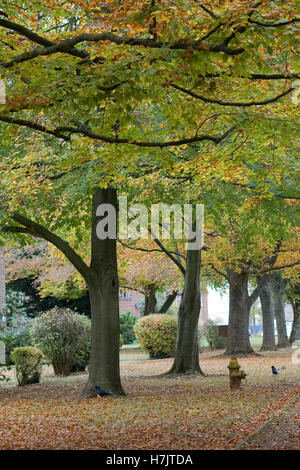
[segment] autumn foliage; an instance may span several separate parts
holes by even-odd
[[[171,316],[166,314],[150,314],[138,320],[134,328],[136,337],[142,348],[149,352],[151,358],[160,358],[172,356],[175,350],[177,326],[177,318]]]

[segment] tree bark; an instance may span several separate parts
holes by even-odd
[[[258,292],[249,296],[248,291],[248,273],[243,271],[239,273],[232,270],[228,270],[227,275],[229,283],[229,314],[228,337],[228,341],[225,355],[236,356],[242,356],[248,354],[253,354],[254,352],[250,344],[249,335],[249,326],[250,310],[251,306],[258,296]]]
[[[111,204],[116,210],[117,206],[117,195],[114,189],[99,189],[94,192],[93,201],[91,248],[91,271],[88,280],[88,284],[91,307],[91,348],[90,363],[88,368],[89,374],[88,381],[84,391],[85,396],[91,397],[96,395],[95,388],[96,385],[115,395],[124,395],[120,379],[119,356],[119,341],[120,337],[119,316],[119,287],[117,266],[116,243],[116,239],[107,238],[101,241],[97,236],[96,231],[96,209],[101,204]]]
[[[276,348],[275,342],[274,321],[274,310],[270,277],[266,275],[259,280],[259,293],[262,312],[263,326],[263,342],[261,347],[261,351],[275,350]]]
[[[199,364],[198,337],[198,323],[201,303],[200,284],[201,250],[187,250],[187,257],[184,289],[178,313],[178,325],[176,347],[174,362],[168,374],[203,374]]]
[[[293,321],[292,328],[289,340],[290,344],[291,344],[295,341],[300,340],[300,282],[297,282],[293,287],[294,294],[293,298],[289,299],[293,308]]]
[[[277,329],[277,348],[284,348],[290,346],[287,333],[285,318],[285,306],[284,297],[286,284],[285,280],[281,278],[280,272],[275,272],[277,273],[272,274],[271,280],[272,284],[272,293],[274,305],[274,313],[276,321]]]
[[[155,313],[157,309],[156,288],[154,284],[149,284],[146,289],[145,292],[145,299],[144,316]]]
[[[159,313],[166,313],[172,305],[176,298],[179,292],[175,291],[168,295],[165,301],[159,310]]]

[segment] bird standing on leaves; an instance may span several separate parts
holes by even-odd
[[[279,373],[275,367],[273,366],[271,367],[273,375],[279,375]]]
[[[95,386],[95,391],[96,389],[97,395],[99,395],[100,397],[109,396],[114,396],[111,393],[107,392],[99,387],[100,386]]]

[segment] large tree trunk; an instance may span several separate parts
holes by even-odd
[[[292,305],[293,309],[293,313],[294,315],[291,333],[290,335],[289,342],[292,343],[295,341],[300,340],[300,301],[295,301]]]
[[[274,305],[274,313],[276,321],[277,329],[277,348],[284,348],[290,345],[288,338],[286,326],[285,315],[285,308],[284,295],[285,291],[286,281],[281,278],[280,272],[277,272],[272,275],[271,279],[272,285],[272,293]]]
[[[291,299],[290,299],[293,309],[293,316],[294,314],[292,328],[289,340],[290,343],[293,343],[295,341],[300,340],[300,282],[297,282],[293,288],[295,292],[293,297],[295,298]]]
[[[184,289],[178,313],[178,325],[175,358],[171,369],[168,374],[203,374],[199,365],[198,342],[198,323],[201,303],[200,288],[200,277],[201,255],[201,250],[187,250],[185,281]]]
[[[244,272],[238,273],[228,269],[229,293],[229,314],[228,339],[227,348],[224,355],[236,356],[240,356],[254,352],[250,344],[249,335],[249,325],[250,309],[254,300],[250,299],[248,292],[248,273]]]
[[[172,305],[176,298],[178,294],[178,292],[177,291],[173,291],[172,293],[168,295],[165,301],[159,310],[159,313],[166,313]]]
[[[259,293],[262,312],[263,326],[263,342],[261,347],[261,351],[275,350],[276,348],[275,342],[274,321],[274,312],[272,295],[272,291],[270,279],[268,276],[263,276],[259,283]]]
[[[119,288],[117,267],[116,244],[116,240],[108,238],[101,240],[97,237],[96,230],[96,209],[101,204],[110,204],[116,209],[117,203],[116,191],[112,189],[102,190],[95,190],[93,201],[92,236],[91,270],[88,283],[91,307],[91,348],[90,363],[88,368],[89,374],[88,381],[84,391],[84,395],[90,397],[96,395],[95,388],[96,385],[115,395],[124,395],[120,379],[119,358],[119,341],[120,337],[119,326]]]
[[[143,314],[144,316],[155,313],[157,310],[156,288],[154,284],[150,284],[146,287],[145,292],[145,301],[144,312]]]

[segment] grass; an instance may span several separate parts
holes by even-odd
[[[300,366],[291,362],[291,350],[284,350],[238,359],[248,376],[240,391],[234,393],[230,392],[227,366],[230,359],[220,355],[223,351],[206,351],[200,355],[200,364],[206,376],[189,376],[161,377],[172,365],[172,359],[150,361],[141,350],[128,348],[121,351],[121,375],[126,398],[82,399],[80,393],[87,378],[87,373],[73,374],[67,377],[55,377],[51,367],[44,367],[41,384],[17,387],[14,381],[0,385],[0,449],[172,449],[233,449],[273,415],[274,410],[280,410],[300,394],[299,382]],[[285,448],[299,448],[299,439],[293,442],[292,436]],[[272,377],[271,368],[273,362],[280,371],[279,377]]]

